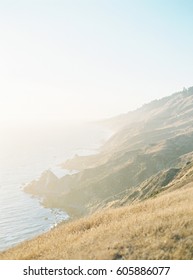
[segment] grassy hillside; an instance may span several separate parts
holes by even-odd
[[[170,192],[176,189],[182,188],[186,185],[193,182],[193,153],[189,153],[177,159],[177,161],[175,164],[176,168],[165,169],[159,172],[145,180],[140,184],[134,187],[126,189],[125,191],[119,192],[116,195],[107,197],[105,200],[101,200],[98,204],[95,204],[91,209],[91,213],[101,209],[124,206],[125,205],[144,200],[154,197],[158,195],[163,192]]]
[[[0,254],[0,259],[193,259],[193,124],[193,87],[189,89],[150,103],[134,111],[105,122],[109,127],[115,127],[117,131],[101,149],[99,154],[86,157],[77,157],[64,163],[64,168],[81,170],[80,172],[72,175],[67,175],[59,179],[50,171],[44,172],[41,178],[25,187],[25,191],[43,198],[44,206],[62,208],[70,214],[71,221],[61,225],[49,232]]]
[[[159,196],[137,203],[114,209],[107,209],[93,215],[61,225],[47,233],[0,254],[0,259],[193,259],[193,205],[192,201],[193,195],[193,182],[180,188],[170,192],[162,192]]]

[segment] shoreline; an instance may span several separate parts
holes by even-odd
[[[162,260],[167,259],[174,260],[193,259],[191,242],[193,225],[192,214],[193,207],[191,198],[193,193],[192,183],[190,186],[175,190],[173,192],[163,193],[159,196],[142,202],[114,209],[107,209],[84,218],[79,219],[75,221],[71,221],[68,225],[63,223],[50,231],[40,235],[32,239],[19,244],[15,247],[0,253],[0,260],[100,260],[152,260]],[[182,227],[182,219],[186,229]],[[138,222],[136,226],[136,219]]]
[[[55,167],[63,171],[67,171],[65,172],[67,173],[61,176],[71,175],[74,173],[78,173],[80,171],[76,170],[76,171],[65,168],[61,168],[61,164],[62,164],[68,160],[72,160],[77,153],[79,157],[83,156],[87,157],[91,155],[95,155],[100,153],[100,149],[107,140],[111,137],[112,133],[110,135],[109,133],[109,129],[105,129],[103,134],[104,134],[102,138],[98,142],[93,144],[93,149],[88,148],[88,149],[82,148],[84,149],[75,149],[72,156],[68,158],[67,157],[65,161],[60,161],[61,163],[56,164]],[[53,223],[49,228],[44,230],[40,232],[36,232],[33,236],[25,238],[21,240],[17,243],[9,245],[4,248],[1,249],[0,252],[3,252],[15,247],[24,242],[31,239],[35,238],[40,235],[50,231],[61,224],[68,222],[74,219],[75,219],[75,217],[71,217],[65,210],[65,209],[58,207],[46,207],[42,204],[41,197],[37,196],[33,197],[35,198],[31,197],[34,202],[36,200],[41,207],[42,205],[44,209],[47,209],[51,211],[54,211],[54,209],[61,211],[68,216],[66,219],[66,217],[56,223]],[[20,186],[20,190],[23,194],[23,186]],[[54,171],[54,166],[49,169],[53,171]],[[59,174],[54,173],[58,178],[62,177],[57,175]],[[31,194],[27,194],[28,198],[29,197],[33,196]],[[45,222],[48,219],[50,218],[45,218]]]

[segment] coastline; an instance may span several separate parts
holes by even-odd
[[[35,204],[39,204],[41,206],[37,208],[37,212],[40,207],[43,211],[44,209],[46,210],[41,212],[45,213],[43,212],[48,213],[43,219],[42,224],[42,228],[44,223],[45,224],[49,224],[50,218],[47,216],[52,213],[56,213],[58,221],[54,222],[53,225],[50,226],[45,229],[41,230],[41,228],[37,233],[34,228],[34,232],[25,239],[25,234],[23,237],[22,234],[23,234],[21,231],[21,238],[18,234],[18,238],[19,242],[12,244],[13,243],[7,244],[3,240],[6,238],[12,237],[11,229],[11,227],[9,231],[10,233],[9,235],[5,233],[5,235],[2,235],[2,241],[5,245],[6,246],[2,246],[1,252],[8,250],[27,240],[30,240],[42,234],[44,234],[44,232],[48,232],[54,228],[62,223],[64,223],[69,220],[72,220],[72,216],[71,218],[65,216],[61,219],[60,217],[60,213],[58,216],[57,212],[64,212],[66,215],[66,211],[62,208],[54,207],[42,207],[42,198],[37,196],[36,195],[34,199],[32,194],[27,194],[21,189],[23,189],[24,185],[19,187],[19,194],[20,192],[25,199],[26,196],[27,201],[32,201],[32,205],[35,201]],[[109,132],[108,128],[105,132],[103,127],[101,125],[102,129],[99,129],[98,140],[100,141],[93,143],[92,141],[87,150],[87,148],[84,144],[83,149],[77,147],[73,153],[74,155],[77,154],[80,156],[84,156],[95,155],[99,153],[100,153],[100,149],[104,142],[106,142],[109,137]],[[55,168],[58,169],[57,172],[57,177],[59,173],[60,175],[60,170],[62,171],[61,174],[63,173],[70,175],[71,175],[80,171],[76,170],[71,170],[66,168],[62,170],[60,165],[65,161],[61,160],[60,161],[61,164],[55,164]],[[53,171],[54,171],[54,165],[49,168]],[[72,159],[72,154],[70,157],[65,159],[68,160]],[[104,130],[104,132],[101,138],[101,131]],[[91,128],[93,132],[93,130],[95,129]],[[97,133],[96,131],[96,137],[97,135],[98,131]],[[90,146],[94,147],[92,148],[92,150]],[[81,139],[82,143],[84,142]],[[88,127],[89,130],[89,126],[85,126]],[[84,132],[85,130],[83,126]],[[12,236],[15,236],[15,232],[14,235]],[[28,227],[28,225],[25,226]],[[57,167],[59,166],[60,168]],[[63,174],[62,177],[64,176]]]
[[[0,260],[128,260],[153,260],[178,260],[193,259],[192,250],[192,234],[193,226],[192,213],[193,209],[192,200],[193,191],[192,184],[186,187],[169,192],[148,200],[131,205],[114,209],[107,209],[98,213],[64,224],[60,224],[55,228],[48,232],[30,240],[23,242],[15,247],[0,253]]]
[[[59,225],[54,229],[30,241],[25,242],[19,246],[0,255],[3,259],[133,259],[193,259],[192,235],[193,229],[192,211],[193,179],[192,141],[193,133],[189,126],[190,122],[189,116],[182,126],[176,119],[177,123],[173,122],[173,113],[169,120],[167,113],[171,107],[166,106],[165,118],[168,122],[163,124],[162,114],[149,119],[149,123],[145,122],[145,126],[140,123],[136,123],[121,130],[104,145],[99,155],[77,157],[67,162],[65,167],[71,170],[75,167],[80,170],[77,174],[67,175],[58,180],[52,174],[48,174],[53,180],[43,190],[42,185],[32,187],[32,191],[46,196],[49,208],[52,202],[58,208],[66,207],[80,210],[82,205],[84,209],[80,219],[74,219],[64,225]],[[85,169],[90,164],[94,166]],[[160,108],[164,107],[161,101]]]
[[[66,159],[58,165],[60,169],[65,171],[65,175],[59,177],[54,173],[52,169],[45,170],[38,179],[34,180],[26,185],[23,190],[27,193],[37,198],[41,199],[41,206],[48,208],[55,208],[65,212],[71,220],[75,218],[81,217],[85,215],[87,211],[85,213],[85,207],[76,203],[72,205],[63,203],[62,198],[70,191],[70,187],[64,187],[63,183],[66,179],[67,183],[69,180],[83,171],[95,167],[99,164],[98,160],[101,156],[101,151],[103,147],[106,143],[112,136],[115,132],[108,128],[104,129],[105,128],[101,124],[97,127],[103,128],[103,135],[102,139],[98,142],[93,143],[93,148],[85,149],[76,149],[71,157]]]

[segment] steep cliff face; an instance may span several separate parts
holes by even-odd
[[[193,141],[193,88],[172,95],[145,105],[141,108],[127,114],[104,122],[107,126],[116,127],[117,133],[103,146],[99,155],[87,157],[79,157],[67,163],[70,168],[81,166],[81,171],[77,174],[65,176],[61,179],[53,178],[49,179],[50,174],[43,176],[37,181],[26,187],[26,191],[43,197],[46,205],[63,208],[67,211],[83,215],[87,213],[92,209],[97,209],[96,205],[101,205],[103,207],[117,196],[121,199],[129,202],[133,200],[146,198],[154,193],[158,193],[171,182],[186,163],[192,161]],[[154,182],[154,189],[152,186],[149,182]],[[46,183],[48,178],[49,183]]]
[[[55,177],[55,174],[49,170],[45,170],[47,171],[44,171],[39,179],[33,181],[25,187],[25,191],[31,193],[35,195],[37,194],[39,195],[43,195],[46,193],[54,193],[57,191],[58,179],[56,175]]]

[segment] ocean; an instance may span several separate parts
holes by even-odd
[[[64,176],[69,171],[61,169],[59,165],[67,159],[72,158],[75,154],[82,155],[86,155],[98,152],[99,148],[110,135],[110,132],[102,127],[91,123],[81,124],[51,124],[39,124],[34,125],[30,124],[16,125],[0,127],[0,252],[21,242],[32,238],[40,234],[49,230],[62,221],[69,218],[68,214],[58,209],[54,209],[44,208],[38,199],[31,196],[23,192],[23,187],[28,183],[37,178],[46,170],[51,170],[59,177]]]

